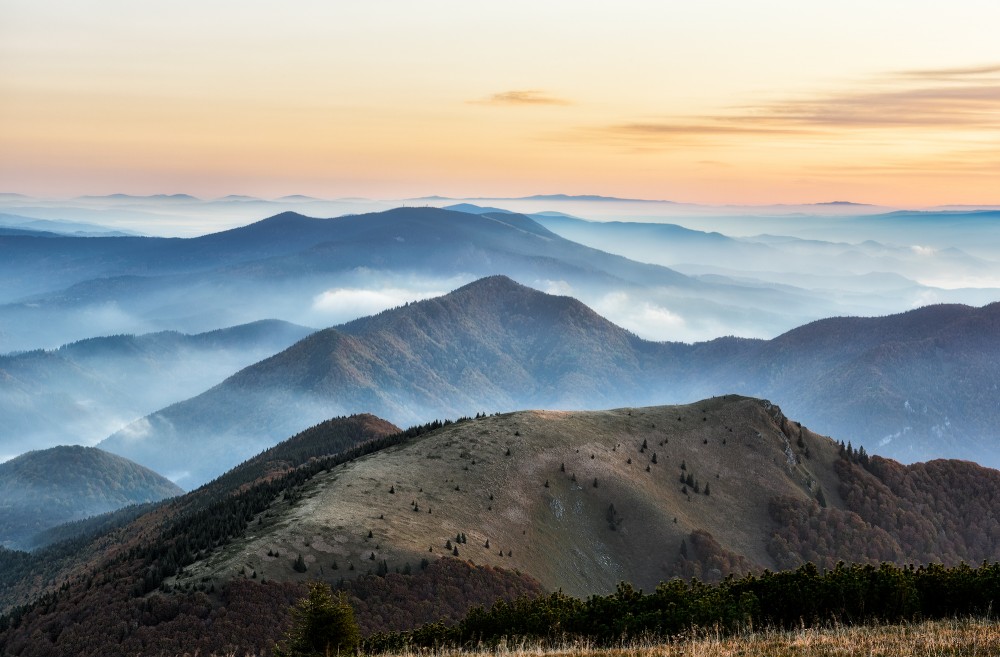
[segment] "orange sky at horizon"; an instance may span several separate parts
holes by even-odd
[[[192,0],[84,3],[48,0],[0,0],[0,191],[52,197],[121,192],[139,194],[184,192],[211,198],[233,193],[269,197],[300,193],[323,197],[518,196],[540,193],[592,194],[713,204],[803,203],[842,200],[902,207],[948,204],[1000,204],[1000,23],[1000,4],[978,0],[939,3],[892,0],[872,4],[851,0],[828,6],[786,0],[675,2],[552,2],[464,3],[453,0],[324,3],[312,0],[198,3]]]

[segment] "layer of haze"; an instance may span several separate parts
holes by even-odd
[[[464,3],[456,0],[423,2],[194,2],[190,0],[84,3],[50,0],[5,0],[0,9],[0,190],[52,197],[123,192],[140,194],[181,191],[209,197],[236,192],[270,197],[288,194],[403,198],[435,193],[453,196],[512,196],[555,191],[716,203],[794,203],[845,199],[887,205],[996,203],[1000,156],[1000,46],[996,36],[1000,5],[986,0],[811,3],[719,0],[695,3],[629,2]]]

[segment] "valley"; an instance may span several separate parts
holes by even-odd
[[[188,397],[191,391],[211,387],[239,369],[286,348],[313,330],[281,321],[263,320],[254,323],[193,335],[170,331],[141,335],[118,335],[85,339],[55,349],[0,355],[0,413],[6,420],[0,428],[0,453],[7,455],[69,443],[92,445],[109,434],[155,410]]]
[[[0,657],[751,657],[1000,655],[1000,73],[1000,2],[938,3],[567,2],[75,2],[0,0]]]
[[[558,591],[577,597],[620,595],[622,583],[652,592],[665,582],[696,581],[721,586],[735,578],[855,565],[990,563],[998,560],[997,394],[1000,374],[1000,306],[987,288],[953,288],[946,296],[972,304],[936,303],[888,315],[884,308],[934,297],[940,289],[917,280],[924,254],[905,247],[769,235],[733,237],[663,224],[588,225],[560,213],[521,214],[467,204],[460,209],[400,208],[327,220],[286,213],[227,231],[184,240],[90,234],[85,238],[39,232],[63,224],[18,224],[0,237],[13,287],[0,313],[2,336],[35,348],[0,355],[1,444],[13,457],[0,467],[7,502],[0,509],[0,650],[24,654],[270,650],[290,621],[289,610],[309,582],[324,581],[349,597],[364,633],[408,631],[443,618],[457,624],[476,606]],[[991,260],[941,248],[925,262],[967,278],[990,276]],[[651,339],[636,331],[640,314],[678,339]],[[33,258],[66,263],[44,278],[31,278]],[[824,316],[833,309],[884,310],[877,316]],[[556,231],[610,250],[617,256],[568,239]],[[712,331],[712,340],[684,340],[700,331]],[[276,614],[274,624],[255,623],[262,613]],[[51,448],[18,456],[28,445]],[[65,442],[100,446],[51,447]]]

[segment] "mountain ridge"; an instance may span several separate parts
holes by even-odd
[[[10,282],[0,300],[0,350],[7,341],[9,350],[68,342],[100,333],[137,332],[135,325],[195,332],[271,316],[306,325],[329,325],[358,316],[334,315],[317,301],[333,288],[363,289],[410,288],[438,290],[487,275],[506,274],[526,283],[581,290],[598,300],[610,294],[644,294],[673,299],[695,325],[717,315],[730,321],[780,324],[777,312],[747,309],[755,295],[771,309],[791,308],[794,294],[783,290],[698,280],[662,266],[636,262],[561,238],[525,215],[489,213],[474,215],[435,208],[399,208],[378,213],[315,220],[290,211],[238,228],[189,239],[138,238],[42,239],[0,238],[0,271]],[[36,272],[38,262],[59,262],[59,266]],[[111,319],[96,310],[113,307]],[[107,329],[109,321],[124,328]]]
[[[997,543],[990,538],[1000,503],[1000,472],[955,460],[903,466],[812,433],[769,401],[729,395],[681,406],[632,407],[588,412],[522,411],[433,423],[329,457],[311,458],[273,477],[266,472],[251,485],[237,475],[238,492],[199,489],[74,547],[70,557],[53,547],[36,561],[0,550],[0,561],[16,569],[12,589],[0,589],[7,601],[17,594],[40,601],[0,620],[0,650],[14,650],[31,640],[38,656],[116,650],[176,652],[194,647],[205,652],[259,651],[273,645],[288,618],[279,614],[304,593],[306,581],[325,581],[344,591],[363,618],[365,632],[407,628],[439,618],[457,619],[472,606],[556,588],[577,593],[614,590],[622,579],[645,588],[674,576],[709,581],[775,566],[794,567],[807,560],[829,569],[839,560],[865,564],[976,561],[996,557]],[[138,632],[116,631],[134,621]],[[428,607],[428,600],[445,600],[447,605]],[[261,624],[262,613],[276,621]]]
[[[327,416],[369,411],[400,424],[529,406],[568,410],[688,400],[731,392],[783,400],[786,407],[823,433],[848,436],[853,442],[919,460],[925,454],[977,455],[988,464],[1000,461],[988,440],[990,423],[997,419],[990,392],[1000,380],[1000,347],[989,337],[1000,333],[1000,303],[977,309],[958,306],[933,307],[887,318],[822,320],[767,341],[726,338],[694,344],[648,342],[613,324],[573,298],[547,295],[500,276],[478,280],[443,296],[406,305],[316,333],[284,351],[239,372],[207,392],[148,416],[140,425],[104,440],[103,446],[146,464],[193,440],[221,453],[251,444],[261,448]],[[958,376],[957,363],[968,372],[937,393],[940,382]],[[898,433],[896,439],[878,444],[886,436]]]

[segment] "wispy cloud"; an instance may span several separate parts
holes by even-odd
[[[410,302],[442,295],[447,290],[417,290],[397,288],[367,289],[361,288],[334,288],[325,291],[314,298],[312,310],[321,315],[328,321],[339,322],[348,321],[355,318],[369,315]]]
[[[810,126],[824,128],[894,128],[1000,129],[1000,83],[991,85],[943,86],[879,92],[845,93],[808,100],[787,102],[761,108],[761,115],[739,119],[765,125],[798,126]]]
[[[511,90],[497,93],[482,99],[470,101],[475,104],[492,105],[509,105],[513,106],[524,105],[542,105],[563,106],[573,104],[568,100],[553,96],[542,90]]]
[[[801,136],[838,137],[850,132],[867,131],[920,130],[942,132],[996,131],[1000,140],[1000,64],[975,67],[894,72],[858,82],[850,88],[807,96],[729,108],[699,117],[675,116],[584,128],[580,132],[598,140],[671,144],[696,142],[705,143],[717,138]]]
[[[653,120],[609,126],[599,129],[624,136],[647,137],[658,135],[666,137],[685,136],[769,135],[782,134],[802,134],[810,131],[800,127],[783,127],[753,120],[741,120],[737,118],[708,117],[704,119],[687,119],[675,120],[667,119],[661,122]]]
[[[896,74],[901,77],[931,80],[955,80],[1000,74],[1000,64],[979,66],[937,69],[927,69],[903,71]]]
[[[967,180],[974,177],[986,177],[995,178],[1000,169],[1000,149],[987,147],[978,149],[942,150],[920,157],[906,154],[887,157],[871,162],[852,162],[847,164],[809,165],[803,168],[812,173],[828,176],[846,177],[865,176],[922,176],[932,169],[938,178],[956,177]]]

